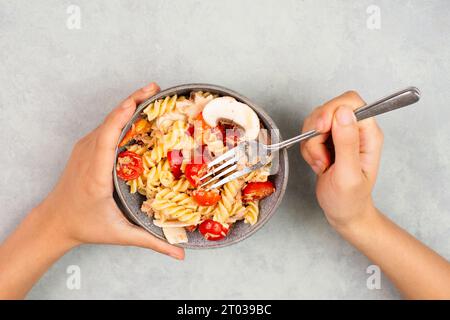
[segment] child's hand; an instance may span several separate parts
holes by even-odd
[[[376,179],[383,140],[383,134],[373,118],[368,119],[357,123],[353,111],[357,108],[364,105],[364,102],[356,92],[348,92],[316,108],[304,123],[303,132],[316,129],[324,133],[301,144],[301,152],[304,158],[316,173],[318,177],[316,190],[318,201],[324,211],[329,222],[336,228],[344,227],[371,212],[372,206],[371,192]],[[330,153],[325,144],[330,132],[331,131],[335,152],[335,162],[331,163]]]
[[[63,174],[54,190],[37,209],[49,215],[49,220],[53,221],[55,226],[64,238],[76,244],[83,243],[102,243],[138,246],[152,249],[179,259],[185,258],[183,249],[170,245],[163,241],[156,238],[143,229],[130,223],[123,215],[116,205],[112,197],[113,189],[113,181],[112,176],[116,145],[122,129],[132,116],[137,105],[158,92],[160,87],[153,83],[134,93],[107,116],[105,120],[100,126],[77,142]]]

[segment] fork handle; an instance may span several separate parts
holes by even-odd
[[[409,87],[377,101],[369,105],[364,106],[359,108],[355,110],[355,115],[357,120],[359,121],[378,115],[392,111],[415,103],[419,101],[420,97],[420,90],[414,87]]]
[[[359,121],[378,115],[392,111],[416,103],[420,98],[420,91],[415,87],[409,87],[399,91],[375,102],[361,107],[354,111],[357,121]],[[297,143],[319,135],[323,133],[313,130],[312,130],[302,134],[281,142],[267,146],[267,150],[275,151],[283,148],[287,148]]]

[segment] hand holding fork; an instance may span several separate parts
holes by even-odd
[[[281,142],[269,145],[263,144],[257,141],[244,141],[234,148],[215,158],[207,165],[209,172],[200,178],[201,186],[210,189],[217,188],[226,183],[258,169],[269,163],[272,153],[284,148],[287,148],[302,141],[312,138],[321,134],[318,130],[311,130]],[[420,91],[414,87],[410,87],[390,95],[375,102],[361,107],[354,111],[357,121],[361,121],[368,118],[385,113],[416,103],[420,98]],[[243,158],[252,159],[256,154],[258,157],[256,163],[240,168],[239,163]]]

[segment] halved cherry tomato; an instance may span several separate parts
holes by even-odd
[[[263,199],[271,194],[275,191],[275,187],[271,181],[267,181],[265,182],[251,182],[249,183],[243,188],[242,193],[242,199],[247,202],[252,201]]]
[[[186,165],[185,171],[185,175],[187,179],[191,184],[194,188],[198,186],[200,181],[199,180],[205,173],[206,175],[207,167],[205,163],[201,163],[197,164],[195,163],[191,163]]]
[[[117,162],[117,169],[116,167],[118,177],[123,180],[127,181],[135,179],[139,177],[143,171],[143,165],[141,157],[137,154],[133,152],[129,151],[124,151],[119,154]]]
[[[183,156],[181,150],[173,150],[168,152],[167,156],[169,163],[170,168],[172,173],[176,179],[179,179],[182,173],[181,171],[181,167],[183,160]]]
[[[126,134],[122,140],[119,145],[119,147],[123,147],[124,146],[129,142],[138,134],[147,133],[150,129],[150,124],[146,119],[140,118],[133,124],[131,128]]]
[[[199,190],[194,190],[193,195],[194,198],[197,203],[202,206],[210,206],[215,204],[220,201],[221,197],[220,193],[217,189],[211,190],[197,189]]]
[[[228,235],[229,228],[223,225],[219,222],[215,221],[211,219],[207,219],[209,220],[206,220],[200,224],[199,229],[200,233],[204,236],[206,240],[215,241],[220,240],[226,237],[227,233]]]

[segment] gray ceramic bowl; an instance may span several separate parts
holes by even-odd
[[[238,242],[252,235],[266,223],[274,213],[281,201],[285,192],[288,178],[288,159],[286,149],[279,153],[279,168],[278,172],[270,178],[276,188],[276,192],[261,201],[260,202],[260,213],[258,221],[255,225],[251,226],[241,221],[234,225],[225,239],[218,241],[206,241],[198,231],[192,233],[188,232],[189,243],[179,245],[186,248],[215,248],[227,246]],[[188,95],[192,91],[206,91],[223,96],[231,96],[248,105],[256,112],[267,129],[278,129],[273,120],[260,108],[243,96],[233,91],[223,87],[207,84],[186,84],[167,89],[161,92],[139,105],[133,117],[123,130],[119,140],[120,142],[131,126],[140,116],[144,108],[157,99],[176,94],[179,95]],[[165,240],[162,229],[153,225],[152,219],[140,210],[141,204],[146,198],[139,194],[129,194],[129,188],[125,182],[118,178],[114,169],[115,200],[125,215],[133,222],[139,225],[158,238]],[[272,136],[272,142],[281,139],[281,136],[276,137]],[[116,159],[119,152],[123,149],[116,149]]]

